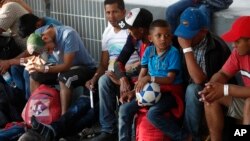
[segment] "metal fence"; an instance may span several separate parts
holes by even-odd
[[[42,17],[47,15],[56,19],[60,21],[65,25],[71,26],[72,27],[77,30],[83,40],[85,45],[96,61],[99,61],[100,57],[101,49],[101,37],[105,27],[106,27],[106,21],[104,17],[103,0],[23,0],[25,1],[31,6],[33,10],[35,15]]]

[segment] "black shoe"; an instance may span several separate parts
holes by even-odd
[[[97,136],[90,140],[93,141],[117,141],[118,139],[117,133],[112,134],[104,132],[101,132],[101,134]]]
[[[36,132],[42,136],[46,141],[51,141],[55,140],[55,136],[56,134],[53,128],[49,125],[48,125],[41,123],[38,121],[37,120],[35,116],[32,116],[31,119],[32,130]]]

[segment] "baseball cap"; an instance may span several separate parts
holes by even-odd
[[[193,38],[200,30],[200,29],[208,27],[208,23],[205,15],[201,10],[197,8],[190,7],[183,11],[183,12],[180,17],[180,23],[176,30],[175,29],[175,33],[174,33],[176,36],[184,38],[189,39]]]
[[[233,42],[237,40],[242,37],[250,38],[250,16],[242,16],[237,19],[236,20],[232,25],[231,29],[227,32],[222,35],[222,37],[225,41],[229,42]]]
[[[133,8],[135,9],[131,9],[128,13],[125,18],[118,23],[120,27],[120,28],[125,29],[129,28],[130,27],[144,27],[148,28],[153,20],[153,16],[151,12],[146,9],[142,8]]]
[[[28,50],[29,54],[33,54],[35,52],[40,54],[41,52],[42,54],[43,49],[45,44],[44,41],[43,41],[41,36],[35,33],[33,33],[28,37],[27,42],[27,52]]]

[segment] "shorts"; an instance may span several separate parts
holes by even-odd
[[[36,81],[42,84],[54,85],[58,84],[58,81],[62,82],[69,88],[75,88],[75,87],[84,85],[89,79],[91,79],[94,74],[96,70],[96,68],[91,69],[83,66],[72,66],[69,71],[58,73],[44,73],[36,72],[31,74],[31,78]]]
[[[227,115],[234,118],[239,119],[243,119],[243,110],[245,102],[245,99],[241,98],[232,98],[232,102],[228,109],[228,111]]]

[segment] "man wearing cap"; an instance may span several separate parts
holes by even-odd
[[[203,113],[203,103],[199,101],[199,97],[198,92],[203,89],[204,83],[208,81],[214,73],[218,71],[224,63],[230,54],[230,50],[224,41],[217,36],[211,33],[208,29],[207,21],[202,11],[196,8],[187,8],[181,15],[180,19],[180,23],[176,30],[174,34],[178,37],[178,41],[183,51],[185,61],[184,61],[186,68],[186,73],[184,74],[187,86],[185,97],[186,106],[185,113],[185,126],[189,132],[192,136],[193,140],[197,141],[201,140],[200,126]]]
[[[44,51],[53,56],[52,60],[55,62],[53,65],[45,64],[38,64],[34,62],[28,63],[26,68],[30,73],[30,85],[31,93],[41,84],[57,84],[59,80],[60,87],[61,107],[62,111],[62,115],[66,112],[70,104],[72,95],[71,94],[74,87],[80,86],[84,84],[87,80],[91,78],[96,70],[96,64],[94,60],[90,55],[83,43],[78,33],[72,28],[68,26],[55,26],[51,25],[49,26],[44,26],[34,31],[42,36],[40,37],[44,43],[43,48],[35,46],[29,45],[27,49],[30,54],[39,53],[42,51]]]
[[[237,19],[233,24],[231,29],[221,37],[228,42],[234,42],[234,48],[230,56],[226,62],[220,70],[215,74],[212,77],[208,83],[206,83],[206,87],[199,93],[203,98],[202,100],[206,102],[211,103],[205,106],[205,111],[208,125],[212,141],[222,141],[222,133],[224,126],[224,121],[223,106],[228,107],[228,115],[237,119],[244,120],[241,122],[245,125],[250,125],[250,68],[249,64],[250,58],[250,16],[242,16]],[[234,76],[239,72],[243,80],[244,86],[240,86],[231,84],[227,84],[228,80]]]
[[[85,86],[91,90],[95,90],[96,83],[98,82],[98,87],[100,107],[99,117],[101,128],[101,134],[91,140],[95,141],[117,141],[117,117],[115,112],[117,109],[117,101],[116,97],[119,97],[119,86],[113,82],[114,70],[114,63],[117,58],[121,52],[126,42],[127,37],[129,33],[128,30],[123,30],[119,27],[118,22],[124,18],[126,13],[124,2],[123,0],[105,0],[104,3],[105,16],[109,23],[108,28],[107,26],[103,33],[102,44],[102,51],[101,58],[98,69],[95,74],[90,80],[86,82]],[[138,62],[139,58],[135,51],[129,62],[131,64],[135,62]],[[129,91],[130,88],[128,84],[125,90]]]

